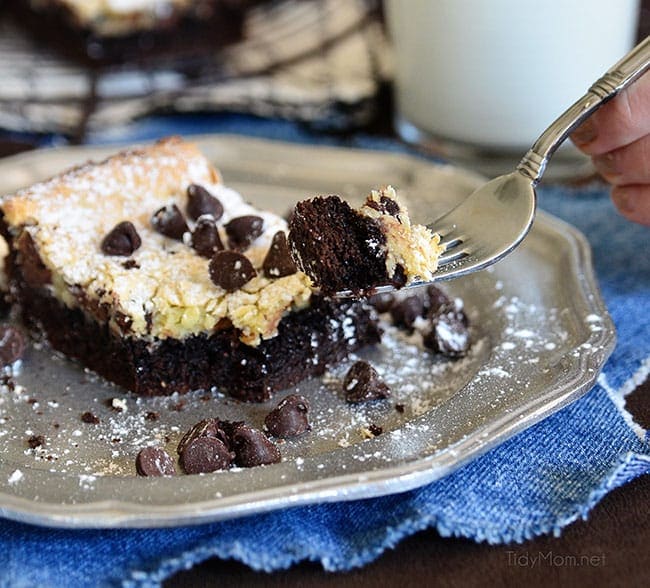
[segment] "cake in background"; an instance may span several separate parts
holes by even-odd
[[[156,58],[193,58],[237,40],[241,37],[244,10],[253,0],[6,0],[6,10],[15,17],[15,21],[40,43],[46,43],[56,51],[86,63],[101,65],[146,61]]]

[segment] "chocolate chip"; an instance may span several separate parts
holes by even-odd
[[[83,413],[82,412],[81,419],[84,423],[93,424],[99,424],[100,420],[98,417],[91,412],[87,411]]]
[[[218,439],[225,443],[228,447],[228,437],[222,428],[219,420],[215,418],[208,418],[200,421],[190,428],[181,439],[177,447],[177,451],[180,455],[188,445],[194,440],[201,437],[209,437]]]
[[[5,367],[13,363],[22,357],[24,353],[26,345],[25,338],[21,331],[12,326],[0,326],[0,368]]]
[[[234,458],[234,453],[230,452],[224,443],[220,440],[212,437],[203,436],[198,438],[194,439],[185,446],[180,456],[180,462],[183,469],[187,474],[207,473],[219,470],[227,469],[231,464]]]
[[[366,203],[367,206],[382,213],[397,217],[400,211],[399,205],[396,201],[392,199],[382,195],[378,203],[375,199],[368,199]]]
[[[186,210],[189,217],[194,220],[198,219],[201,215],[211,215],[216,222],[222,217],[224,210],[222,203],[205,188],[196,184],[192,184],[187,188],[188,202]]]
[[[254,467],[260,465],[276,463],[281,460],[281,455],[279,450],[275,444],[270,441],[262,431],[253,428],[247,425],[241,424],[234,429],[232,436],[232,442],[235,455],[235,462],[238,466],[245,467]]]
[[[157,421],[159,418],[159,412],[149,411],[144,415],[145,420],[152,421]]]
[[[234,218],[224,226],[229,239],[229,246],[233,249],[243,251],[248,248],[253,241],[262,234],[264,221],[262,217],[251,215],[247,215]]]
[[[36,449],[36,448],[44,445],[45,443],[45,439],[43,435],[33,435],[28,438],[27,442],[28,446],[32,449]]]
[[[392,294],[387,292],[388,293],[379,293],[374,295],[369,298],[369,303],[375,308],[378,313],[384,313],[389,311],[392,307],[395,302],[395,298]]]
[[[439,313],[431,318],[430,323],[430,328],[423,336],[423,343],[428,348],[447,357],[454,358],[465,356],[470,346],[470,339],[466,316],[462,309],[446,306]]]
[[[417,318],[422,316],[424,311],[424,303],[421,297],[414,294],[402,299],[391,307],[391,314],[393,321],[396,326],[408,329],[412,328],[413,324]]]
[[[269,249],[263,263],[264,275],[269,278],[277,278],[291,275],[297,272],[296,266],[291,256],[285,232],[279,231],[274,235]]]
[[[371,434],[375,437],[381,435],[383,432],[383,428],[373,423],[372,423],[368,425],[368,429]]]
[[[133,252],[139,248],[141,244],[141,240],[133,224],[129,221],[124,221],[117,224],[103,239],[101,245],[102,252],[107,255],[118,256],[130,256]]]
[[[405,408],[404,404],[400,403],[396,403],[398,404],[395,404],[395,409],[398,413],[402,414],[405,412]]]
[[[426,290],[426,302],[427,312],[430,317],[436,314],[443,308],[452,304],[451,300],[444,291],[434,285],[429,285]]]
[[[380,200],[381,204],[384,209],[388,214],[396,217],[400,211],[400,207],[398,203],[394,200],[383,195]]]
[[[168,453],[163,449],[159,447],[146,447],[138,452],[136,459],[136,470],[139,475],[153,477],[168,476],[172,476],[176,474],[176,470],[172,459]]]
[[[276,437],[286,438],[299,435],[311,429],[308,418],[308,412],[310,407],[307,399],[299,395],[292,394],[284,398],[265,418],[265,425],[270,434]]]
[[[350,369],[346,375],[343,384],[343,389],[347,402],[352,403],[386,398],[390,395],[390,391],[387,385],[382,381],[377,372],[368,362],[362,361],[357,361]]]
[[[182,240],[184,233],[190,231],[181,211],[175,204],[171,204],[157,210],[151,217],[151,223],[155,230],[164,235],[173,239]]]
[[[209,216],[201,216],[198,220],[191,236],[191,245],[202,257],[211,258],[216,252],[224,249],[215,220]]]
[[[233,292],[240,288],[256,276],[256,272],[250,260],[240,253],[233,251],[219,251],[211,259],[209,265],[210,276],[214,284],[222,288],[228,292]]]

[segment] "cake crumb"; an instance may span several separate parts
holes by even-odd
[[[85,411],[87,412],[82,413],[81,417],[80,417],[83,422],[89,424],[99,424],[100,420],[96,415],[89,411]]]
[[[127,404],[125,399],[117,398],[113,398],[111,401],[111,408],[116,411],[119,412],[126,412],[127,410]]]
[[[45,443],[45,439],[43,435],[32,435],[27,439],[27,443],[30,449],[35,449],[38,447],[43,446]]]

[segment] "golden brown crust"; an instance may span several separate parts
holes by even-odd
[[[32,224],[34,220],[34,215],[39,206],[38,202],[44,199],[65,199],[71,197],[82,179],[95,179],[99,182],[104,178],[112,178],[116,186],[123,186],[131,182],[135,192],[148,191],[156,194],[163,201],[176,191],[181,183],[183,177],[189,173],[191,165],[198,161],[205,161],[197,146],[175,136],[162,139],[150,146],[126,150],[99,162],[90,161],[73,167],[60,174],[3,198],[0,202],[7,224],[11,225]],[[214,167],[207,165],[196,181],[203,179],[206,183],[216,184],[222,182],[219,173]],[[114,199],[120,202],[124,197],[124,193],[115,193],[104,196],[107,200]],[[171,158],[176,165],[161,165],[166,157]],[[89,186],[89,196],[94,188]]]

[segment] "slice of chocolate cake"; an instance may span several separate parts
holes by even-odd
[[[323,293],[330,294],[349,290],[356,294],[369,293],[377,286],[389,284],[399,288],[419,279],[429,281],[437,267],[437,261],[444,249],[440,244],[440,237],[422,225],[411,224],[407,209],[399,200],[391,186],[371,192],[362,208],[355,210],[335,195],[316,198],[298,203],[289,222],[289,238],[292,254],[299,268],[306,273]]]
[[[149,62],[153,59],[195,59],[218,49],[241,38],[244,10],[251,0],[140,0],[136,2],[120,0],[5,0],[6,11],[14,17],[14,21],[32,35],[35,40],[58,52],[91,65],[104,65]]]
[[[341,360],[351,351],[379,340],[380,333],[372,310],[358,302],[341,303],[313,295],[309,278],[294,267],[283,235],[287,225],[279,216],[252,208],[237,193],[223,185],[218,173],[192,144],[170,138],[146,149],[125,151],[101,163],[84,165],[1,199],[2,231],[10,246],[7,267],[11,288],[28,323],[43,332],[52,346],[116,383],[142,395],[167,394],[214,386],[244,400],[262,401],[276,391],[311,375],[322,373],[327,365]]]

